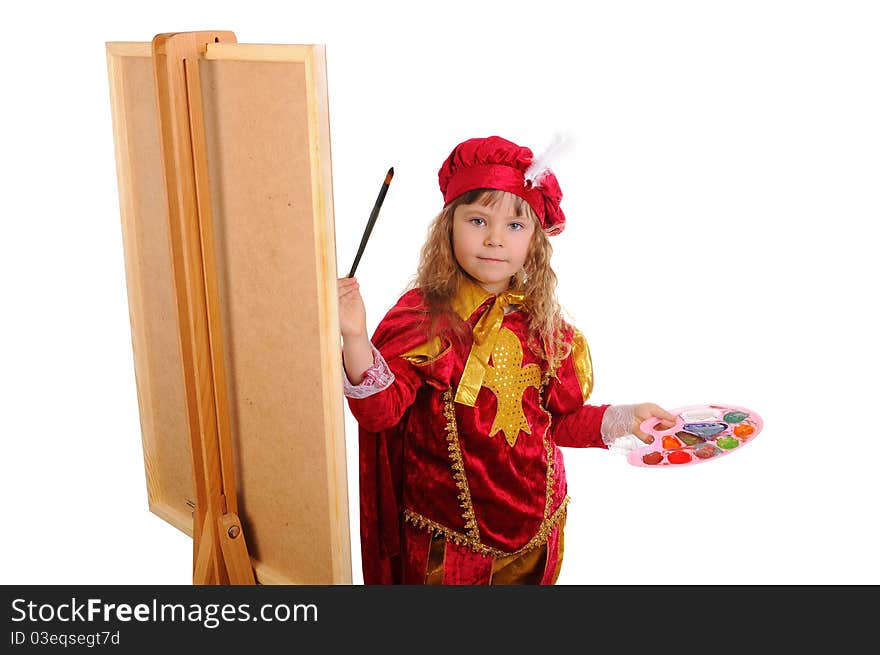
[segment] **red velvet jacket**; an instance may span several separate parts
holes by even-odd
[[[403,295],[378,326],[372,340],[396,378],[391,386],[367,398],[347,400],[359,427],[360,525],[364,584],[400,583],[401,527],[404,519],[488,556],[499,557],[540,546],[564,514],[568,496],[561,446],[606,448],[599,431],[606,406],[585,405],[593,383],[589,351],[582,335],[571,327],[566,335],[573,349],[552,377],[546,372],[546,363],[527,348],[527,315],[521,310],[504,314],[492,354],[473,407],[453,401],[471,349],[471,343],[461,343],[444,334],[426,343],[427,314],[418,288]],[[473,328],[497,298],[471,283],[460,292],[455,309]]]

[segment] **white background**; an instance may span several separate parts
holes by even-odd
[[[372,330],[413,275],[426,226],[442,204],[435,173],[451,148],[465,138],[498,134],[539,151],[558,130],[570,133],[573,145],[555,164],[569,226],[553,242],[560,301],[590,342],[596,378],[592,403],[655,402],[669,408],[712,401],[749,407],[764,417],[765,429],[750,445],[717,461],[671,470],[637,469],[607,450],[565,451],[571,496],[562,584],[880,584],[877,498],[880,455],[876,415],[878,352],[876,223],[880,217],[880,19],[871,2],[502,2],[368,3],[171,2],[13,3],[4,10],[0,120],[3,179],[0,249],[3,318],[0,322],[0,486],[4,530],[0,584],[191,584],[192,540],[148,511],[131,343],[105,53],[106,41],[149,41],[159,32],[222,29],[234,31],[240,43],[324,43],[327,51],[339,274],[347,273],[384,173],[393,165],[395,177],[359,269]],[[356,425],[347,413],[354,582],[362,582],[357,538]]]

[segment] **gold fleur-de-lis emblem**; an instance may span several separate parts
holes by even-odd
[[[492,365],[488,367],[482,384],[490,389],[497,396],[497,409],[489,437],[494,436],[500,429],[511,447],[515,445],[520,430],[531,435],[530,427],[522,406],[523,395],[526,389],[531,386],[539,388],[541,377],[540,367],[533,363],[522,368],[523,352],[519,339],[509,328],[501,328],[492,355]]]

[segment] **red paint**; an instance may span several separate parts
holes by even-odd
[[[690,454],[684,451],[676,451],[668,454],[667,458],[670,463],[677,464],[684,464],[690,462],[692,458]]]
[[[645,464],[654,465],[659,464],[663,459],[661,453],[656,451],[647,454],[643,456],[642,460]]]

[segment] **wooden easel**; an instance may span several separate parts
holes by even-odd
[[[193,581],[201,584],[352,584],[343,400],[339,390],[342,367],[339,334],[326,52],[322,44],[242,44],[229,31],[158,34],[150,41],[113,41],[106,44],[132,349],[149,511],[193,538]]]
[[[151,40],[158,102],[162,154],[168,203],[172,266],[175,287],[196,500],[193,516],[193,583],[197,585],[255,584],[255,577],[238,511],[235,472],[231,439],[214,247],[198,57],[206,51],[208,43],[236,43],[236,36],[227,30],[158,34]]]

